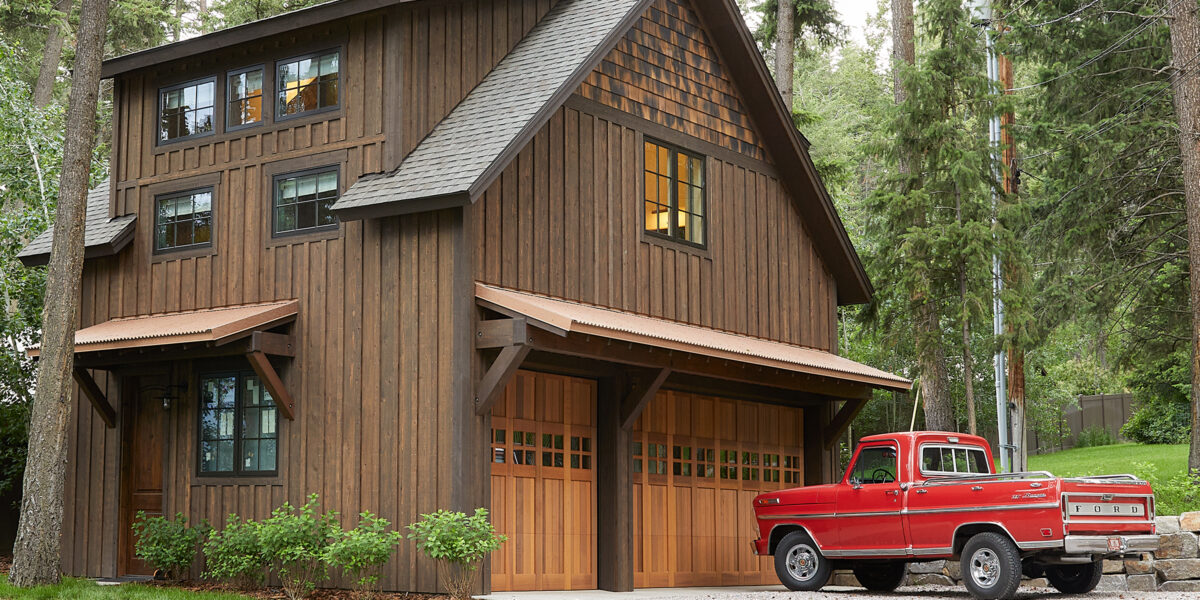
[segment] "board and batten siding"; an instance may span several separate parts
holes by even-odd
[[[86,262],[80,327],[120,317],[294,298],[300,301],[295,359],[276,361],[297,404],[297,420],[280,420],[279,477],[248,479],[206,479],[195,476],[196,365],[175,362],[176,381],[189,380],[188,390],[171,410],[164,474],[165,511],[221,524],[228,513],[261,519],[285,500],[297,506],[314,491],[351,526],[360,510],[370,510],[401,527],[438,508],[467,509],[487,504],[482,419],[466,415],[473,355],[469,335],[474,312],[470,213],[461,209],[341,224],[336,232],[272,239],[269,225],[270,175],[313,166],[339,164],[343,190],[364,174],[381,171],[413,148],[550,9],[551,1],[486,0],[456,3],[422,3],[335,22],[118,77],[113,156],[113,214],[139,214],[134,242],[117,256]],[[341,48],[342,104],[340,110],[209,136],[159,146],[154,137],[157,89],[163,85],[216,74],[219,89],[226,70],[262,63],[271,77],[272,60],[337,46]],[[106,429],[87,401],[77,397],[73,419],[66,494],[68,520],[64,537],[64,568],[75,576],[116,575],[121,429]],[[156,193],[214,185],[214,238],[211,250],[156,255],[152,253],[153,204]],[[435,590],[437,577],[431,564],[418,559],[412,544],[402,544],[386,570],[385,585],[390,589]],[[95,370],[93,374],[121,415],[119,377]],[[393,99],[384,94],[387,89],[404,90]]]

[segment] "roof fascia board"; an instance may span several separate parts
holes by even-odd
[[[128,54],[106,60],[102,63],[101,78],[106,79],[128,72],[166,62],[190,57],[197,54],[227,47],[375,10],[397,4],[412,2],[416,0],[342,0],[328,2],[311,7],[271,17],[197,37]]]
[[[839,252],[822,252],[823,256],[841,270],[853,274],[851,281],[838,285],[838,305],[868,302],[873,294],[873,287],[826,190],[807,152],[808,142],[792,124],[790,111],[785,107],[763,58],[759,53],[735,3],[731,0],[692,0],[706,29],[716,38],[716,49],[723,59],[729,61],[730,71],[743,91],[752,119],[754,114],[770,114],[786,126],[759,128],[764,139],[775,151],[770,153],[777,162],[784,181],[796,193],[802,191],[795,175],[804,172],[821,205],[818,214],[830,229],[811,227],[810,231],[820,241],[838,248]],[[805,206],[801,196],[796,199],[805,213]]]
[[[509,144],[470,187],[468,193],[472,202],[478,199],[537,133],[550,119],[601,61],[632,28],[655,0],[640,0],[636,6],[613,28],[555,93],[535,114],[525,127]]]
[[[129,219],[120,232],[112,239],[103,243],[85,246],[84,260],[116,255],[134,240],[136,230],[135,225],[137,219]],[[27,268],[47,265],[50,259],[50,251],[37,254],[18,256],[21,263]]]
[[[465,193],[455,193],[404,201],[383,203],[365,206],[335,209],[334,212],[341,221],[351,221],[400,216],[466,206],[472,202],[470,195]]]

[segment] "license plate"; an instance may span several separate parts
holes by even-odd
[[[1141,504],[1131,503],[1100,503],[1078,502],[1070,502],[1068,506],[1069,515],[1076,516],[1144,516],[1144,508]]]
[[[1108,551],[1121,551],[1123,546],[1122,539],[1118,537],[1112,537],[1107,539]]]

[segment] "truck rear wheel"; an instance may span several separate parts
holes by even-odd
[[[1060,592],[1068,594],[1077,594],[1088,593],[1097,587],[1102,575],[1102,562],[1098,561],[1093,563],[1065,565],[1051,565],[1046,567],[1045,575],[1050,584]]]
[[[803,532],[797,531],[789,534],[782,539],[774,552],[775,569],[782,584],[789,589],[795,591],[815,591],[826,585],[831,573],[831,566],[828,560],[823,556],[815,543]]]
[[[1019,586],[1022,572],[1022,565],[1018,549],[1012,541],[1005,536],[994,532],[978,533],[968,540],[961,554],[961,571],[964,584],[973,596],[981,600],[997,600],[1010,598],[1014,596]]]
[[[870,591],[883,592],[892,592],[901,584],[905,574],[906,563],[901,561],[878,561],[880,562],[859,563],[854,565],[852,570],[855,577],[861,585]]]

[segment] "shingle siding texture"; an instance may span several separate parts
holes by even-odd
[[[538,114],[564,87],[576,85],[573,79],[585,77],[603,42],[642,2],[638,0],[562,0],[547,15],[418,146],[392,174],[363,178],[353,185],[334,206],[334,210],[357,208],[469,192],[494,162],[529,129],[539,126],[535,121]]]
[[[87,200],[85,231],[85,248],[102,246],[111,243],[119,237],[136,219],[136,215],[127,215],[110,219],[108,215],[109,211],[109,184],[107,179],[88,193]],[[50,254],[53,234],[53,225],[27,245],[18,255],[19,258],[26,259]]]

